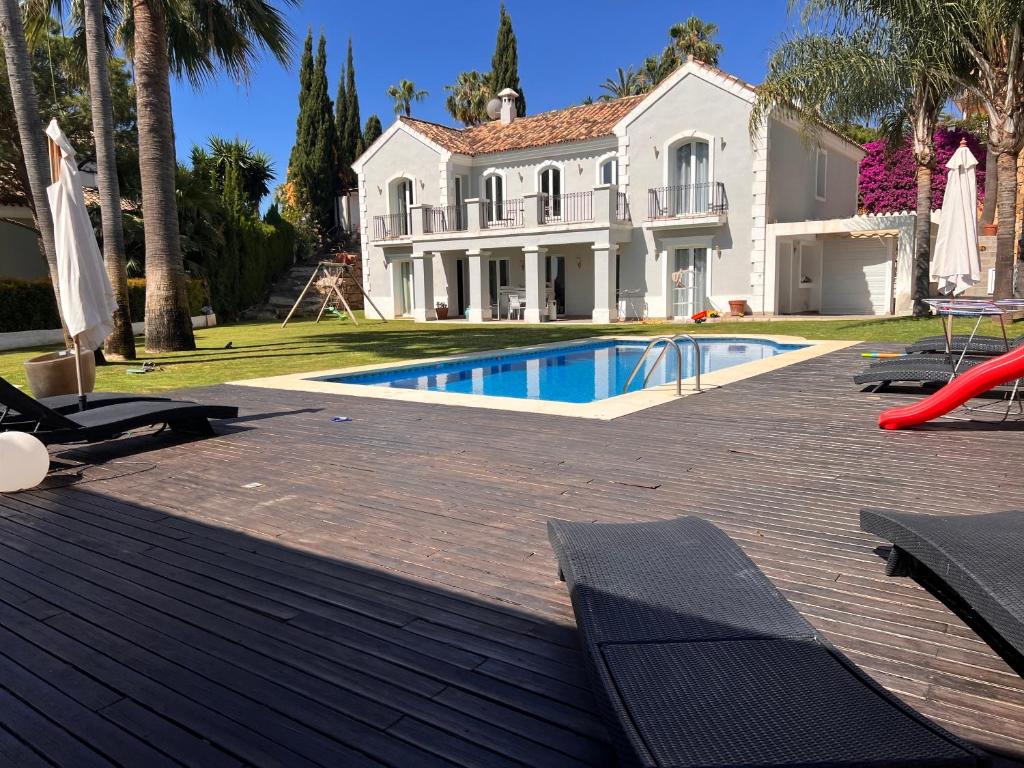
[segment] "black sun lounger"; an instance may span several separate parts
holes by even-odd
[[[624,524],[549,522],[549,536],[571,596],[591,683],[603,716],[614,737],[621,765],[661,768],[755,766],[979,766],[988,762],[984,755],[900,702],[823,639],[728,536],[711,524],[694,516],[667,521]]]
[[[28,395],[0,377],[0,431],[7,429],[21,429],[27,424],[31,426],[35,422],[30,418],[23,417],[16,409],[8,405],[12,391],[18,395]],[[86,409],[129,402],[144,401],[164,401],[170,398],[155,395],[108,392],[94,392],[87,395]],[[37,402],[54,411],[63,414],[79,412],[79,399],[77,394],[60,395],[36,399]]]
[[[148,426],[165,425],[177,431],[208,435],[214,433],[208,419],[233,418],[237,416],[237,407],[208,405],[172,400],[125,402],[73,413],[60,413],[46,406],[20,390],[10,387],[10,391],[3,391],[0,400],[4,406],[17,411],[23,420],[33,422],[31,428],[25,428],[45,443],[91,442],[113,438],[130,430]]]
[[[950,350],[955,353],[962,353],[966,350],[968,355],[994,356],[1003,354],[1007,351],[1007,341],[1000,336],[975,336],[972,340],[969,335],[953,335]],[[946,337],[942,335],[923,338],[905,348],[908,353],[946,353]],[[1024,343],[1024,336],[1008,339],[1010,350]]]
[[[860,528],[894,544],[885,570],[889,576],[911,576],[928,588],[954,610],[1020,674],[1024,675],[1024,513],[1017,511],[987,514],[942,516],[861,510]]]
[[[854,382],[859,385],[875,384],[881,387],[897,382],[909,382],[946,384],[952,378],[958,357],[934,354],[910,355],[898,358],[884,359],[872,364],[860,373],[854,376]],[[990,359],[986,357],[965,357],[959,364],[957,371],[962,373],[977,365]]]

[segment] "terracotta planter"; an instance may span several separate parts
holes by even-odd
[[[73,353],[52,352],[29,359],[24,364],[29,387],[34,397],[41,398],[58,395],[76,394],[78,392],[75,361]],[[92,392],[95,384],[95,357],[92,351],[83,350],[80,355],[84,392]]]
[[[998,233],[998,225],[994,224],[987,224],[982,226],[982,235],[987,236],[996,236]]]
[[[435,308],[436,315],[438,320],[447,320],[449,316],[449,310],[446,306],[446,308]]]
[[[742,317],[745,315],[746,305],[746,300],[730,300],[729,303],[731,316],[736,317]]]

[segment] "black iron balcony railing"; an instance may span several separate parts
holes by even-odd
[[[395,239],[407,236],[411,233],[411,216],[409,212],[401,213],[374,216],[373,223],[373,233],[375,241]]]
[[[558,195],[543,195],[541,202],[541,209],[539,213],[539,224],[588,222],[593,220],[593,191],[566,193]]]
[[[467,208],[466,204],[428,207],[423,209],[423,230],[425,234],[431,234],[462,231],[467,230]]]
[[[484,201],[484,219],[483,226],[488,229],[511,228],[522,227],[524,222],[524,200],[520,198],[496,202]]]
[[[627,194],[624,192],[617,192],[616,198],[615,219],[617,221],[624,222],[631,221],[631,216]]]
[[[723,182],[707,182],[690,185],[680,185],[649,189],[649,220],[671,219],[680,217],[722,214],[728,211],[728,203]]]

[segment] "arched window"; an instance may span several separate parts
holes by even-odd
[[[675,184],[679,189],[676,195],[676,214],[704,213],[708,211],[711,197],[710,162],[709,143],[702,139],[695,138],[684,141],[675,148]]]
[[[484,177],[484,188],[485,216],[487,222],[498,221],[504,219],[504,195],[503,180],[502,176],[497,173],[492,173]]]
[[[618,184],[618,172],[617,160],[614,156],[600,163],[598,176],[600,184]]]
[[[545,220],[554,219],[561,217],[562,202],[561,198],[562,190],[561,170],[554,166],[548,166],[541,169],[539,176],[539,186],[540,192],[543,196],[544,214]]]

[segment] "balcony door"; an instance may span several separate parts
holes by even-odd
[[[688,247],[675,249],[674,253],[673,270],[670,276],[672,301],[672,316],[677,319],[686,319],[708,308],[707,293],[708,284],[707,271],[707,247]]]
[[[390,224],[400,230],[392,234],[407,235],[411,233],[411,208],[414,203],[414,189],[412,180],[407,178],[400,178],[393,183],[392,202],[392,213],[396,215]]]
[[[676,185],[680,188],[675,196],[675,214],[680,215],[706,213],[709,209],[710,196],[709,159],[709,146],[706,141],[693,139],[679,146],[676,151]]]
[[[561,217],[562,202],[561,195],[562,191],[561,184],[561,170],[555,167],[546,167],[540,173],[540,191],[543,197],[544,215],[544,220],[556,220]]]
[[[501,221],[504,217],[504,199],[503,178],[499,175],[493,174],[486,177],[484,181],[485,216],[487,222]]]
[[[399,267],[398,280],[398,289],[397,293],[398,305],[396,309],[398,315],[405,317],[412,315],[414,306],[413,275],[413,266],[411,261],[405,260],[398,262]]]

